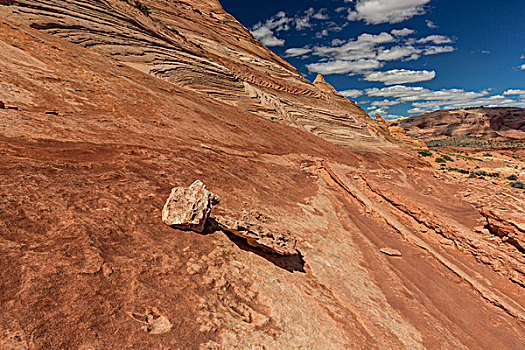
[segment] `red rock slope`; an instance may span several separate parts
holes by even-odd
[[[109,57],[101,50],[90,50],[60,38],[69,36],[61,30],[29,28],[21,18],[40,16],[38,7],[24,7],[13,1],[14,8],[1,8],[0,31],[0,99],[5,105],[0,114],[0,348],[11,349],[393,349],[517,349],[522,346],[525,330],[523,253],[514,244],[517,236],[496,231],[492,216],[488,219],[481,213],[506,211],[514,213],[497,217],[522,220],[524,194],[496,186],[489,192],[483,182],[434,173],[408,151],[377,139],[373,142],[354,133],[355,125],[338,126],[353,143],[341,148],[302,129],[256,115],[244,104],[225,101],[193,87],[183,87],[137,70]],[[244,210],[260,212],[295,237],[300,255],[282,257],[251,247],[242,240],[219,230],[205,235],[173,229],[163,224],[160,213],[172,187],[189,185],[198,178],[222,198],[216,214],[239,214]],[[87,7],[121,6],[122,12],[101,12],[112,18],[127,18],[125,3],[97,1],[48,2],[57,13],[68,13],[70,6]],[[140,46],[152,38],[130,35],[129,40]],[[397,249],[402,255],[396,258],[381,253],[382,248]],[[301,79],[297,89],[316,89]],[[336,106],[326,101],[325,110],[339,113]],[[489,229],[477,234],[475,228],[488,222]],[[303,94],[292,101],[310,101]],[[184,3],[166,2],[176,8]],[[270,59],[268,66],[281,65]],[[71,28],[74,34],[82,21]]]

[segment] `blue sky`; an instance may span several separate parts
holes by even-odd
[[[224,8],[248,28],[257,39],[295,66],[306,78],[313,80],[317,73],[322,73],[328,82],[345,95],[356,101],[371,114],[378,113],[387,118],[417,114],[427,111],[474,106],[512,106],[525,107],[525,0],[324,0],[286,1],[220,0]]]

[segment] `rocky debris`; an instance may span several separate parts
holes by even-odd
[[[169,197],[163,209],[162,216],[163,222],[168,225],[179,229],[192,230],[198,232],[203,232],[213,206],[220,202],[220,198],[216,195],[207,190],[205,185],[201,181],[197,180],[188,188],[178,187],[173,188]]]
[[[201,148],[209,150],[213,150],[211,149],[213,148],[205,144],[201,144]]]
[[[382,248],[381,247],[380,252],[389,256],[398,256],[396,257],[402,256],[401,252],[393,248],[385,247],[387,248]]]
[[[298,254],[296,247],[296,239],[292,237],[288,230],[281,230],[272,225],[272,219],[257,212],[245,212],[239,221],[227,216],[220,216],[215,218],[218,224],[221,229],[232,233],[237,236],[247,240],[248,244],[254,247],[262,249],[280,255],[294,255]]]
[[[50,110],[46,111],[45,110],[45,114],[49,115],[53,115],[57,116],[60,114],[56,111]]]
[[[4,102],[2,101],[0,101],[0,109],[5,109],[6,108]]]
[[[525,214],[517,212],[507,212],[492,208],[482,208],[481,213],[487,220],[490,233],[497,235],[505,241],[516,247],[520,252],[525,252]]]
[[[148,311],[145,315],[141,314],[133,313],[131,315],[135,320],[140,322],[144,324],[141,328],[145,331],[150,334],[160,334],[169,332],[172,328],[172,324],[166,316],[160,315],[156,309]]]

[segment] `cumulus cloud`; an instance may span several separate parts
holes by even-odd
[[[328,75],[329,74],[348,74],[353,75],[370,71],[377,69],[383,66],[383,63],[376,60],[366,59],[359,59],[354,61],[340,60],[336,60],[325,62],[321,62],[309,64],[306,66],[309,71]]]
[[[293,28],[299,31],[312,27],[312,20],[323,20],[328,19],[327,9],[321,9],[315,12],[314,8],[308,8],[306,11],[293,17],[288,17],[285,12],[281,11],[264,22],[260,22],[254,25],[250,30],[253,36],[263,44],[267,46],[284,46],[285,40],[277,37],[276,33],[289,30]]]
[[[391,31],[391,34],[395,36],[405,36],[413,34],[415,31],[412,29],[406,28],[402,28],[404,29],[395,29]]]
[[[365,80],[370,81],[377,81],[382,82],[387,85],[410,83],[416,82],[427,81],[433,79],[436,75],[435,71],[429,71],[425,70],[417,71],[402,69],[394,69],[392,70],[379,72],[375,72],[365,75]]]
[[[427,19],[425,22],[428,28],[433,29],[434,29],[438,28],[438,24],[437,26],[433,21]]]
[[[364,21],[368,24],[393,23],[399,23],[426,12],[426,5],[431,1],[429,0],[357,0],[353,10],[352,8],[348,9],[348,14],[347,19],[350,21],[356,21],[360,20]]]
[[[355,89],[350,89],[348,90],[340,91],[341,94],[346,97],[354,99],[355,98],[357,98],[363,95],[364,93],[363,91]]]
[[[330,44],[313,46],[311,51],[304,53],[320,57],[319,61],[307,65],[308,71],[326,74],[365,74],[384,66],[385,62],[400,60],[406,61],[418,59],[423,55],[430,55],[454,51],[454,47],[449,45],[445,46],[434,43],[437,42],[453,42],[449,37],[437,35],[419,39],[407,37],[414,31],[404,28],[390,33],[384,32],[377,34],[364,33],[355,38],[347,40],[333,39]]]
[[[525,105],[525,101],[519,101],[503,95],[490,95],[488,90],[483,90],[478,92],[472,91],[466,91],[463,89],[450,89],[432,90],[421,87],[412,87],[401,85],[389,86],[391,87],[366,89],[365,92],[368,96],[386,98],[392,98],[400,103],[411,103],[413,108],[408,110],[409,113],[420,113],[440,109],[450,109],[481,106],[495,107],[500,106],[521,106]]]
[[[519,89],[509,89],[504,92],[503,95],[525,95],[525,90]]]
[[[285,51],[285,56],[288,57],[295,57],[305,55],[312,52],[312,49],[311,49],[307,47],[302,47],[304,48],[290,48]]]
[[[290,25],[291,19],[286,16],[286,13],[281,11],[271,18],[267,19],[265,23],[260,22],[253,26],[250,31],[253,36],[263,44],[267,46],[283,46],[285,42],[283,39],[280,39],[275,36],[275,32],[286,31],[290,29]]]
[[[440,44],[451,43],[452,41],[452,39],[450,37],[441,35],[431,35],[417,40],[418,43],[425,43],[432,42],[435,44]]]
[[[521,70],[525,70],[525,64],[524,64],[519,67]]]
[[[431,46],[433,47],[428,47],[424,49],[423,54],[426,55],[433,55],[438,54],[451,52],[455,51],[455,47],[451,46]]]
[[[412,46],[395,46],[389,49],[379,49],[377,55],[377,59],[383,61],[389,61],[398,60],[402,58],[406,58],[410,59],[419,58],[419,54],[421,53],[421,50],[416,48]]]
[[[399,104],[401,102],[392,100],[384,99],[386,100],[377,101],[373,101],[371,104],[372,106],[377,107],[388,107]]]

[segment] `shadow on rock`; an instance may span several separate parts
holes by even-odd
[[[291,255],[281,255],[267,251],[262,248],[251,246],[246,239],[238,236],[232,232],[219,226],[215,219],[210,218],[206,224],[206,228],[203,234],[210,234],[219,231],[223,232],[234,244],[242,250],[251,252],[267,260],[275,265],[292,273],[296,272],[306,273],[304,268],[305,262],[301,253],[297,250],[297,254]]]

